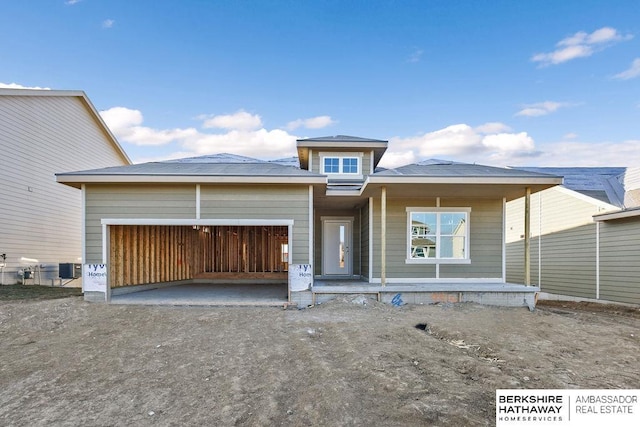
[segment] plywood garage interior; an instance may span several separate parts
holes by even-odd
[[[240,279],[269,279],[286,281],[288,266],[288,227],[284,226],[165,226],[143,225],[110,225],[109,230],[110,283],[112,288],[118,287],[195,279],[223,280]]]

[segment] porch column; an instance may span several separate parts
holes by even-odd
[[[530,222],[531,200],[531,189],[527,186],[525,195],[524,224],[524,281],[525,286],[530,286],[531,282],[531,270],[530,237],[531,232],[530,228],[531,226]]]
[[[381,286],[384,287],[386,286],[386,188],[384,185],[381,189]]]

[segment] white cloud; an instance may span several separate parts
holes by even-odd
[[[82,0],[66,0],[65,3],[67,5],[74,5],[80,2]]]
[[[107,19],[102,22],[102,27],[106,29],[112,28],[115,23],[116,22],[112,19]]]
[[[117,138],[121,140],[135,145],[146,146],[155,146],[164,145],[176,141],[183,140],[198,134],[197,130],[193,128],[157,130],[149,127],[141,126],[143,122],[143,115],[139,110],[135,110],[124,107],[113,107],[100,113],[105,122]]]
[[[0,82],[0,88],[15,89],[23,89],[44,90],[52,90],[49,88],[44,87],[46,88],[36,86],[32,87],[28,86],[24,86],[16,83],[10,83],[8,84]]]
[[[589,34],[581,31],[558,42],[554,51],[545,53],[539,53],[532,56],[531,61],[540,63],[541,66],[545,66],[563,63],[576,58],[587,57],[612,45],[619,42],[631,39],[633,35],[622,35],[616,29],[608,27],[603,27]]]
[[[304,119],[298,119],[290,122],[285,126],[289,130],[294,130],[298,128],[303,127],[307,129],[319,129],[324,128],[336,123],[330,116],[324,115],[326,116],[318,116],[310,118]]]
[[[576,139],[578,136],[578,134],[572,132],[565,134],[563,137],[563,139]]]
[[[508,125],[498,122],[488,122],[473,129],[477,132],[484,134],[504,132],[510,131],[512,129]]]
[[[624,80],[632,79],[640,76],[640,58],[635,58],[630,67],[630,68],[620,73],[615,75],[614,78]]]
[[[240,110],[235,113],[226,115],[217,115],[206,119],[203,124],[203,128],[215,128],[231,130],[254,130],[260,128],[262,125],[262,121],[260,115],[253,115],[242,110]],[[200,116],[200,118],[206,118],[206,116]]]
[[[543,102],[525,105],[522,109],[515,114],[517,116],[522,116],[533,117],[546,115],[556,111],[560,108],[565,107],[571,106],[572,104],[564,102],[545,101]]]
[[[457,124],[418,136],[406,138],[396,137],[391,139],[388,152],[381,161],[381,167],[394,167],[428,158],[442,158],[460,161],[496,164],[502,164],[510,158],[529,157],[536,155],[534,140],[525,132],[515,133],[508,133],[506,125],[493,122],[473,128],[466,124]]]
[[[138,110],[121,107],[115,107],[100,112],[105,122],[120,141],[139,146],[157,146],[173,144],[179,148],[176,152],[163,158],[170,158],[187,157],[226,152],[259,158],[278,158],[296,155],[295,144],[297,137],[281,130],[252,129],[260,120],[260,116],[241,112],[232,115],[222,116],[200,116],[199,119],[210,122],[208,128],[215,127],[225,129],[225,133],[209,133],[200,131],[195,128],[157,129],[143,125],[143,114]]]
[[[640,140],[589,142],[583,142],[571,140],[564,140],[542,144],[536,144],[532,137],[525,132],[512,133],[498,132],[482,135],[479,130],[482,126],[474,127],[464,124],[457,124],[439,130],[408,138],[395,137],[390,140],[388,151],[381,160],[380,166],[390,168],[396,167],[431,158],[437,158],[465,162],[501,166],[511,165],[516,166],[631,166],[640,162]],[[577,138],[577,134],[567,134],[565,138]]]

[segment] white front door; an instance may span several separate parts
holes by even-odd
[[[352,221],[343,219],[323,219],[323,232],[322,236],[323,240],[323,275],[352,275],[352,253],[351,249],[352,225]]]

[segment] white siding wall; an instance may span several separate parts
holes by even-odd
[[[92,117],[80,98],[71,96],[3,96],[0,100],[0,253],[6,253],[8,266],[5,272],[5,284],[15,283],[17,278],[16,270],[30,265],[19,261],[21,257],[37,259],[46,272],[44,276],[50,285],[50,279],[57,276],[58,262],[81,262],[81,191],[55,182],[54,173],[128,164],[116,150],[96,120]]]

